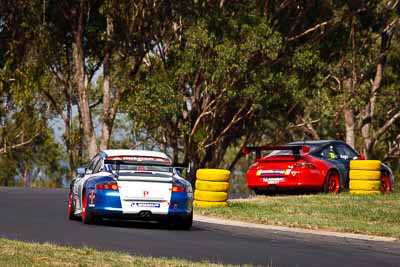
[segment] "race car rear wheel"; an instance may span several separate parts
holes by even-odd
[[[392,189],[392,183],[389,175],[385,172],[383,172],[381,178],[381,182],[380,191],[383,193],[389,193]]]
[[[169,219],[170,227],[171,225],[173,229],[182,230],[188,230],[192,227],[193,221],[193,210],[189,215],[182,217],[173,217]]]
[[[182,218],[180,223],[179,224],[178,228],[182,230],[188,230],[192,227],[193,221],[193,210],[189,215],[189,216]]]
[[[72,190],[69,194],[68,206],[67,211],[67,216],[69,220],[74,220],[76,219],[75,212],[75,204],[73,199],[73,195]]]
[[[326,193],[335,193],[335,194],[340,192],[340,179],[339,174],[335,171],[329,171],[327,175],[324,183],[323,190]]]
[[[91,224],[95,223],[96,219],[90,211],[88,211],[87,206],[87,196],[86,191],[83,191],[82,196],[82,214],[81,212],[82,222],[85,224]]]

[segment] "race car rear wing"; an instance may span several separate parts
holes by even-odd
[[[134,161],[130,160],[117,160],[111,159],[113,160],[106,159],[103,164],[115,165],[116,167],[115,172],[116,170],[117,175],[119,175],[121,165],[139,166],[148,167],[156,167],[154,168],[160,167],[164,168],[181,169],[187,169],[188,174],[190,171],[191,167],[189,163],[174,163],[156,162],[158,161],[151,162],[147,161],[147,162]]]
[[[294,156],[295,160],[298,160],[300,157],[300,151],[306,153],[310,151],[310,147],[302,145],[288,146],[280,145],[278,146],[244,146],[242,149],[242,153],[246,155],[250,154],[252,152],[256,152],[256,159],[261,158],[261,151],[270,150],[291,150]]]

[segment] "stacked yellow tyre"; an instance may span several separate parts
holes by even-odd
[[[381,182],[381,162],[377,160],[352,160],[350,163],[350,167],[349,180],[350,178],[349,187],[351,194],[380,194]]]
[[[229,187],[230,171],[221,169],[198,169],[196,173],[196,179],[194,197],[194,206],[202,208],[213,207],[226,207],[227,203]]]

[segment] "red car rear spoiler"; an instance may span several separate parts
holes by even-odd
[[[285,145],[287,146],[279,145],[281,146],[244,146],[242,149],[242,153],[246,155],[250,154],[252,152],[256,152],[256,159],[261,158],[261,151],[268,150],[292,150],[293,154],[295,158],[299,158],[300,152],[301,151],[305,153],[309,152],[310,150],[311,149],[307,146],[301,145],[289,146]]]

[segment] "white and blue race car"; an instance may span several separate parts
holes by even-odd
[[[178,165],[172,164],[171,159],[165,154],[161,152],[142,150],[131,150],[117,149],[100,151],[91,161],[86,168],[77,168],[78,176],[71,181],[68,205],[68,219],[74,219],[81,218],[83,223],[88,224],[96,222],[103,218],[145,220],[153,220],[167,223],[179,229],[190,229],[193,221],[193,191],[190,183],[181,177],[180,169],[187,167],[182,164]]]

